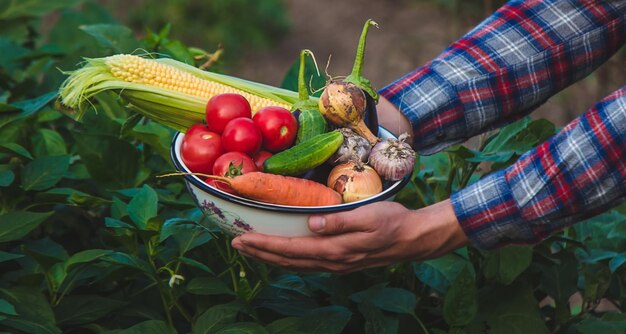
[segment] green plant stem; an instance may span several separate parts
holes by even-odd
[[[169,293],[170,297],[173,302],[174,305],[179,312],[186,320],[186,321],[190,323],[191,321],[191,317],[187,311],[182,307],[178,301],[178,300],[174,295],[171,289],[170,288]]]
[[[457,164],[456,166],[456,161],[451,154],[448,154],[450,169],[448,174],[448,178],[446,186],[446,193],[449,195],[447,196],[451,195],[452,191],[452,185],[455,178],[456,172],[458,169]]]
[[[158,288],[164,310],[169,326],[173,327],[173,320],[171,314],[170,309],[167,302],[161,281],[158,277],[158,270],[153,258],[154,253],[153,252],[153,247],[152,243],[149,239],[146,243],[147,251],[147,255],[148,261],[152,267],[155,273],[155,277],[154,278],[157,282],[157,288]]]
[[[52,305],[55,305],[55,301],[56,291],[53,287],[50,277],[49,273],[47,271],[45,274],[45,279],[46,283],[49,293]]]
[[[227,270],[228,271],[231,277],[232,287],[233,285],[233,289],[236,293],[238,290],[238,283],[234,269],[235,264],[231,262],[230,255],[230,251],[229,247],[228,240],[229,239],[225,238],[227,244],[226,249],[227,254],[224,251],[220,246],[219,243],[216,247],[220,256],[224,262],[228,264],[228,270],[227,268],[225,272],[219,273],[218,277],[222,276]],[[216,240],[218,239],[213,239]]]
[[[417,321],[419,325],[423,332],[423,333],[428,334],[429,332],[422,321],[417,316],[416,314],[412,313],[413,318]]]
[[[78,276],[79,273],[87,267],[88,266],[84,265],[77,269],[69,282],[68,282],[63,290],[59,296],[55,298],[53,296],[51,304],[54,305],[58,305],[60,302],[69,291],[70,287],[71,287]]]
[[[233,289],[235,293],[239,293],[239,286],[237,277],[237,273],[235,271],[235,267],[234,265],[229,267],[231,268],[229,269],[233,285]],[[229,263],[229,265],[234,263],[233,261],[230,243],[228,239],[229,238],[224,238],[227,255],[227,263]]]

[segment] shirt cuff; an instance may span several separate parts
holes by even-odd
[[[535,243],[538,239],[531,227],[522,217],[521,212],[513,196],[512,191],[504,170],[500,170],[485,176],[479,181],[455,193],[451,197],[453,208],[457,218],[463,230],[474,246],[483,249],[493,249],[510,243],[525,244]]]
[[[442,75],[432,69],[431,64],[427,64],[401,78],[380,90],[379,94],[384,97],[397,107],[407,118],[411,124],[415,140],[413,146],[418,154],[425,155],[434,154],[452,145],[464,142],[467,138],[468,131],[464,113],[455,87]]]

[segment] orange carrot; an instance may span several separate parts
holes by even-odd
[[[341,204],[343,202],[340,194],[327,186],[317,182],[306,179],[275,174],[259,172],[251,172],[231,178],[201,173],[176,172],[157,176],[158,177],[166,177],[186,175],[192,175],[204,177],[216,180],[227,184],[240,196],[263,202],[282,205],[297,206],[324,206]]]
[[[232,187],[236,193],[244,197],[262,202],[284,205],[295,206],[321,206],[341,204],[342,200],[341,195],[330,188],[317,182],[305,179],[261,172],[250,172],[231,178],[209,175],[207,177],[226,183]]]

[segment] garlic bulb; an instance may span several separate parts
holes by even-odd
[[[381,141],[373,147],[369,156],[369,163],[383,179],[390,181],[397,181],[412,173],[415,161],[415,152],[405,140],[409,136],[405,133],[397,139],[391,138]]]
[[[340,131],[344,137],[344,141],[340,147],[329,160],[330,164],[335,165],[358,159],[362,162],[367,162],[371,150],[371,146],[367,139],[357,134],[349,128],[341,128]]]

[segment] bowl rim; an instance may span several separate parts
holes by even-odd
[[[314,206],[306,207],[281,205],[256,201],[230,194],[212,187],[207,184],[198,177],[194,175],[183,175],[186,181],[197,187],[203,191],[221,199],[233,203],[265,210],[287,213],[324,213],[345,211],[354,209],[363,205],[385,200],[399,192],[408,182],[412,175],[412,173],[399,180],[394,183],[382,192],[375,196],[354,202],[328,206]],[[173,136],[170,147],[170,156],[175,167],[178,172],[190,172],[181,160],[176,153],[176,146],[180,136],[185,134],[179,131]],[[379,131],[385,132],[389,135],[395,137],[390,131],[379,125]]]

